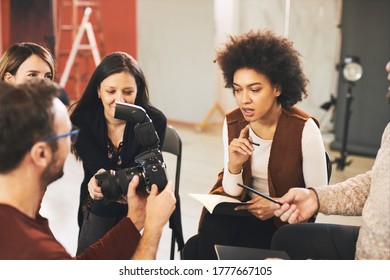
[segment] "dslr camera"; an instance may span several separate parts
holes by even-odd
[[[167,183],[166,165],[165,165],[159,146],[160,141],[152,122],[145,110],[141,107],[136,105],[120,102],[116,102],[115,118],[137,123],[134,127],[134,132],[136,136],[137,142],[143,146],[148,148],[148,150],[136,156],[134,162],[136,166],[122,169],[117,171],[111,170],[100,173],[95,175],[98,184],[101,188],[106,203],[110,203],[119,199],[127,193],[129,183],[135,175],[139,175],[140,181],[136,191],[141,192],[149,193],[153,184],[156,184],[160,192],[164,189]]]

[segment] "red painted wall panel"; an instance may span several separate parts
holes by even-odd
[[[0,55],[1,55],[5,52],[9,45],[10,35],[10,0],[1,0],[0,3],[0,30],[1,40]]]
[[[137,37],[136,0],[99,0],[91,2],[100,2],[99,9],[93,8],[92,14],[90,20],[95,30],[96,39],[99,45],[99,50],[102,57],[114,51],[126,51],[137,59]],[[72,46],[73,41],[72,36],[72,31],[60,31],[62,25],[72,25],[73,8],[69,4],[72,0],[52,0],[54,8],[54,22],[57,31],[55,37],[57,43],[55,52],[57,63],[57,74],[56,81],[59,82]],[[81,95],[89,78],[95,67],[90,51],[79,51],[74,64],[71,70],[70,75],[65,88],[70,99],[74,101],[78,99]],[[19,19],[11,19],[10,6],[12,0],[1,0],[0,13],[1,54],[9,47],[12,35],[12,30],[11,21],[15,22]],[[32,17],[31,26],[38,26],[38,21],[42,25],[50,25],[48,21],[49,15]],[[24,36],[18,32],[18,41],[29,41],[28,33]],[[83,15],[84,7],[79,7],[77,10],[79,24]],[[38,38],[46,36],[48,34],[34,34]],[[99,39],[99,25],[102,32],[102,40]],[[86,36],[84,36],[82,43],[87,43]],[[38,28],[35,32],[39,33]]]
[[[99,51],[102,58],[106,55],[114,51],[125,51],[135,57],[137,56],[136,11],[136,0],[100,0],[99,9],[92,7],[92,12],[90,20],[94,28]],[[91,52],[88,50],[79,51],[71,70],[70,75],[65,88],[70,99],[74,101],[79,99],[95,67]],[[61,31],[57,31],[61,34],[57,34],[58,42],[58,46],[56,54],[58,74],[56,79],[59,81],[66,64],[73,41],[71,31]],[[59,30],[61,30],[61,25],[71,25],[73,13],[72,7],[63,5],[66,0],[57,0],[57,14],[56,23]],[[77,14],[80,23],[83,15],[84,7],[78,9]],[[87,39],[85,34],[82,41],[83,44],[88,43]]]
[[[137,45],[136,6],[136,0],[102,0],[102,11],[103,17],[102,17],[107,54],[114,51],[123,51],[127,52],[136,58],[137,54]]]

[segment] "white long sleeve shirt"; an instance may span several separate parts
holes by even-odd
[[[309,119],[305,124],[302,134],[303,171],[303,174],[306,187],[327,186],[327,171],[326,164],[325,149],[320,131],[313,119]],[[273,140],[264,140],[257,136],[250,127],[249,134],[252,138],[253,142],[261,144],[258,146],[254,146],[254,150],[251,159],[251,165],[253,184],[253,188],[265,194],[269,194],[268,181],[268,165],[271,147]],[[224,175],[222,184],[225,192],[233,196],[239,196],[243,189],[236,184],[243,183],[242,178],[242,172],[238,174],[231,174],[228,169],[229,154],[228,149],[228,131],[225,117],[223,128],[224,162]],[[250,196],[255,196],[251,192]]]

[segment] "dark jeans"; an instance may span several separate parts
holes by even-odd
[[[95,214],[90,211],[86,211],[84,214],[84,219],[80,230],[78,242],[77,255],[81,254],[86,249],[101,238],[121,220],[117,218],[111,218],[101,217]]]
[[[197,243],[198,243],[194,252],[187,258],[198,258],[202,260],[211,259],[217,259],[214,247],[215,244],[236,246],[269,249],[271,245],[271,240],[276,228],[273,218],[265,221],[262,221],[251,215],[249,217],[217,215],[211,215],[207,213],[204,218]]]
[[[352,226],[332,224],[323,224],[301,223],[303,224],[286,225],[280,228],[274,235],[272,241],[272,249],[286,251],[290,258],[295,260],[310,259],[346,260],[355,258],[356,244],[360,227],[356,226]]]

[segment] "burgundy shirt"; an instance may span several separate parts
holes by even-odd
[[[140,234],[130,219],[124,218],[109,232],[80,255],[73,258],[55,238],[48,224],[48,220],[38,214],[36,219],[32,219],[12,206],[4,204],[0,204],[0,222],[1,226],[0,235],[0,259],[15,260],[19,259],[24,260],[29,260],[34,259],[38,260],[53,259],[57,260],[64,259],[130,259],[134,252],[138,244],[140,238]]]

